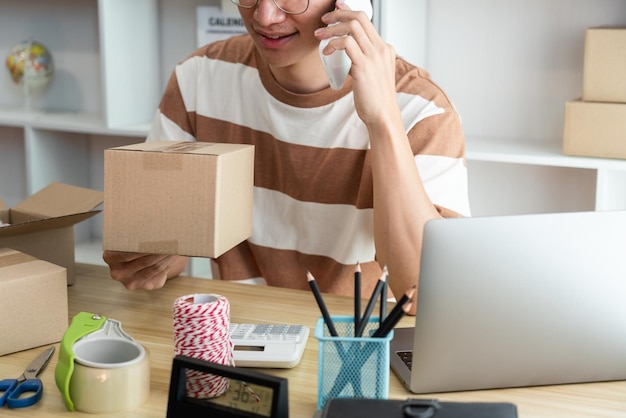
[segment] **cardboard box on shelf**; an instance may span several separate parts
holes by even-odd
[[[0,248],[0,319],[0,336],[0,356],[10,353],[28,349],[60,341],[68,325],[68,305],[66,269],[62,267],[9,248]]]
[[[626,158],[626,104],[618,103],[606,103],[574,101],[566,103],[563,138],[563,150],[565,154],[579,156],[615,158]]]
[[[0,199],[0,219],[9,225],[0,227],[0,247],[7,247],[24,252],[38,258],[67,268],[67,283],[71,285],[75,282],[74,233],[73,225],[97,214],[101,211],[96,209],[102,202],[103,192],[75,186],[54,182],[10,209]]]
[[[252,205],[254,162],[254,149],[253,145],[191,142],[153,141],[114,148],[105,150],[104,165],[104,189],[105,199],[103,219],[103,248],[108,250],[160,254],[174,254],[190,256],[215,258],[250,237],[252,229]]]
[[[626,102],[626,27],[597,27],[587,29],[585,35],[583,78],[583,101],[611,102]]]

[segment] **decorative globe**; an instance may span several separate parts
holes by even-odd
[[[24,41],[14,46],[10,52],[6,60],[6,64],[12,79],[16,84],[24,86],[27,88],[38,88],[46,86],[52,79],[54,71],[53,60],[51,53],[45,46],[38,42],[34,41]]]

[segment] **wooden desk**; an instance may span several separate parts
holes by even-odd
[[[230,300],[232,322],[245,323],[279,323],[284,322],[301,323],[313,329],[320,314],[311,292],[239,284],[183,277],[170,281],[164,289],[153,291],[129,291],[109,278],[107,268],[78,264],[76,284],[68,289],[70,318],[80,311],[99,313],[122,322],[124,330],[145,346],[150,355],[152,385],[150,399],[143,407],[109,416],[130,417],[165,417],[173,351],[172,330],[172,304],[178,297],[196,293],[214,293],[226,296]],[[545,417],[589,418],[594,417],[626,417],[626,382],[616,382],[435,394],[425,397],[453,401],[472,401],[511,402],[517,404],[520,418]],[[316,408],[317,366],[317,342],[311,333],[302,361],[293,369],[263,371],[289,378],[290,416],[294,418],[312,417]],[[45,387],[42,401],[33,407],[14,411],[5,407],[0,410],[1,417],[92,417],[95,415],[77,412],[68,414],[54,381],[54,371],[58,356],[58,343],[57,353],[41,376]],[[0,357],[0,378],[15,378],[42,348],[38,348]],[[330,311],[338,315],[351,315],[353,307],[350,298],[327,295],[325,299]],[[390,398],[402,399],[414,396],[403,387],[395,375],[390,372]],[[410,326],[413,322],[411,317],[405,317],[400,326]]]

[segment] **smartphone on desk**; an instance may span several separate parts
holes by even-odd
[[[319,54],[328,78],[331,88],[337,90],[341,89],[344,84],[351,67],[351,61],[345,50],[338,50],[329,55],[325,55],[322,51],[330,41],[335,38],[330,38],[320,42],[319,49]],[[371,21],[373,14],[373,10],[371,0],[344,0],[345,4],[351,9],[355,11],[364,11]]]

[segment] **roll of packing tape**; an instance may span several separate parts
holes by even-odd
[[[175,355],[182,355],[214,363],[233,366],[234,362],[233,347],[229,332],[230,319],[229,315],[230,311],[228,300],[223,296],[211,294],[197,294],[180,297],[175,301],[173,309],[174,343]],[[191,398],[202,399],[210,398],[222,395],[228,388],[229,379],[219,376],[209,375],[188,369],[186,377],[186,395]]]
[[[139,345],[132,347],[124,347],[106,342],[107,349],[115,350],[116,354],[112,356],[103,351],[96,353],[90,352],[93,347],[85,346],[81,348],[82,353],[77,352],[76,362],[72,378],[70,382],[70,393],[75,406],[76,410],[91,413],[110,413],[132,409],[140,406],[146,402],[150,394],[150,368],[147,352]],[[100,358],[99,354],[105,356]]]
[[[150,373],[149,356],[144,347],[124,332],[119,321],[106,319],[98,329],[85,335],[71,345],[71,366],[67,371],[59,370],[59,376],[56,376],[58,385],[64,395],[64,399],[68,409],[91,413],[109,413],[136,408],[146,402],[150,394]],[[67,389],[61,383],[67,380],[65,373],[70,373]]]

